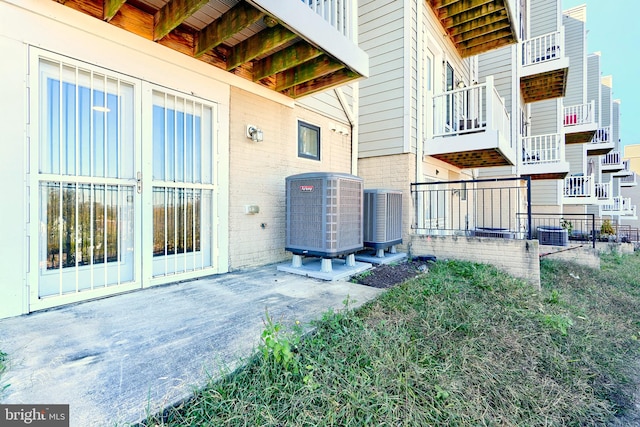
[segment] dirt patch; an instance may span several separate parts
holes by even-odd
[[[389,288],[428,271],[428,262],[423,260],[412,260],[399,263],[378,265],[373,268],[351,278],[353,282],[378,288]]]

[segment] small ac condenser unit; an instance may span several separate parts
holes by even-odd
[[[290,176],[286,178],[286,238],[285,249],[296,255],[316,256],[330,258],[353,253],[363,248],[363,179],[353,175],[339,173],[317,172]]]
[[[368,189],[364,191],[364,246],[376,249],[384,249],[393,245],[402,243],[402,192],[394,190],[374,189]]]

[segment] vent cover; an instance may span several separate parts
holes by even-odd
[[[375,189],[374,190],[364,190],[364,245],[376,249],[384,249],[393,245],[402,243],[402,194],[400,191]]]
[[[295,175],[286,178],[286,242],[285,249],[297,255],[319,256],[328,258],[353,253],[363,248],[363,182],[361,178],[347,174],[318,172]]]

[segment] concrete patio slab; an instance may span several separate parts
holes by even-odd
[[[195,388],[203,386],[211,377],[216,378],[240,365],[253,354],[264,326],[265,308],[276,321],[305,323],[318,318],[330,308],[340,309],[347,296],[358,306],[376,297],[383,290],[343,281],[329,282],[279,271],[272,265],[265,267],[152,288],[13,318],[0,320],[0,350],[8,354],[8,369],[1,381],[9,386],[0,396],[1,403],[42,404],[70,404],[70,426],[110,426],[134,423],[190,396]]]

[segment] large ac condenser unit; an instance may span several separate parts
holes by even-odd
[[[364,191],[364,246],[376,249],[384,249],[391,246],[402,243],[402,191],[375,189],[368,189]]]
[[[296,255],[316,256],[330,258],[353,253],[363,248],[363,179],[349,174],[318,172],[290,176],[286,178],[286,240],[285,249]]]

